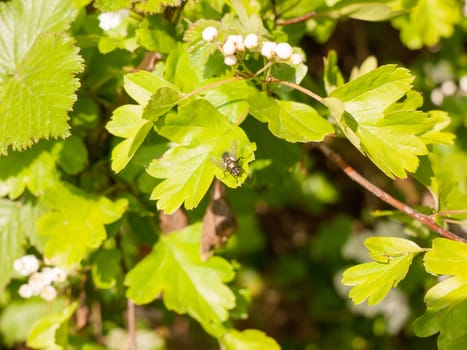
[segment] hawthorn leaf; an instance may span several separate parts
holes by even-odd
[[[92,269],[92,276],[94,284],[96,288],[105,289],[110,289],[115,287],[117,283],[117,279],[121,275],[120,262],[121,258],[121,254],[119,250],[115,249],[102,249],[97,252]]]
[[[146,136],[153,126],[153,122],[142,118],[143,110],[140,105],[123,105],[114,110],[111,120],[107,123],[106,128],[113,135],[126,138],[112,149],[112,162],[111,167],[114,172],[118,173],[125,167],[132,158],[143,142]]]
[[[439,332],[439,320],[438,313],[428,309],[425,313],[414,321],[413,326],[414,333],[419,337],[428,337],[433,335]]]
[[[220,113],[228,117],[231,122],[237,125],[241,124],[248,114],[249,106],[245,98],[258,92],[256,89],[243,80],[239,80],[229,84],[224,84],[218,87],[209,90],[202,96],[216,108],[217,108]],[[208,82],[213,83],[213,80]]]
[[[356,305],[364,302],[368,297],[368,304],[373,305],[377,304],[385,297],[392,287],[396,287],[401,280],[405,277],[415,255],[424,250],[411,241],[400,238],[388,237],[371,237],[366,240],[365,244],[370,251],[370,256],[376,258],[376,262],[363,263],[349,268],[343,272],[342,284],[353,287],[348,295]]]
[[[106,237],[105,225],[116,221],[121,217],[127,206],[127,199],[121,199],[113,202],[105,197],[93,196],[67,184],[59,183],[52,187],[49,187],[41,198],[41,202],[51,210],[40,217],[37,223],[37,233],[45,239],[44,255],[48,258],[53,260],[57,266],[70,267],[80,262],[89,250],[97,248]]]
[[[247,100],[250,107],[250,113],[259,121],[268,123],[269,130],[276,136],[290,142],[304,142],[319,141],[323,140],[325,136],[334,132],[333,128],[329,122],[320,116],[316,110],[310,106],[305,104],[291,101],[280,101],[268,96],[264,93],[258,93],[251,96]]]
[[[67,331],[66,333],[67,322],[75,311],[78,305],[76,302],[66,307],[62,312],[55,314],[46,316],[42,318],[35,323],[28,336],[26,343],[28,347],[42,349],[59,350],[67,348]]]
[[[197,206],[207,191],[214,176],[230,187],[236,187],[241,185],[248,175],[248,163],[254,159],[255,143],[250,143],[243,130],[239,127],[230,123],[226,117],[220,113],[206,100],[200,99],[191,101],[179,107],[178,113],[170,113],[160,118],[156,123],[157,132],[175,144],[162,157],[151,162],[147,170],[150,176],[165,179],[155,187],[150,198],[157,200],[158,209],[171,213],[184,203],[187,209],[191,209]],[[239,166],[242,170],[238,177],[229,174],[224,167],[222,156],[224,152],[228,152],[239,160]]]
[[[14,260],[24,255],[24,245],[26,242],[25,236],[22,227],[22,219],[25,219],[21,215],[21,204],[17,202],[11,201],[4,199],[0,199],[0,290],[2,290],[9,282],[14,272],[13,267]]]
[[[66,173],[71,175],[75,175],[82,171],[88,161],[88,156],[86,147],[83,141],[78,137],[72,135],[58,144],[61,148],[58,155],[57,163]]]
[[[442,238],[433,239],[432,249],[424,256],[424,265],[429,273],[441,275],[451,275],[460,276],[467,279],[467,245],[464,243]]]
[[[176,47],[176,42],[174,38],[173,28],[167,19],[166,19],[161,15],[154,15],[156,16],[147,17],[143,20],[136,31],[136,35],[138,40],[145,49],[149,51],[158,52],[164,54],[168,54],[175,45]]]
[[[238,331],[234,329],[231,329],[224,334],[222,336],[219,340],[222,345],[222,348],[226,350],[243,350],[241,349],[250,350],[261,350],[265,349],[272,350],[280,350],[281,348],[277,342],[272,338],[267,336],[264,332],[254,329],[247,329],[242,331]]]
[[[138,71],[138,72],[124,75],[124,88],[128,95],[132,97],[139,105],[144,106],[147,104],[153,94],[158,90],[163,87],[168,87],[173,89],[177,89],[173,84],[151,73],[146,71]]]
[[[212,257],[207,261],[203,261],[200,255],[201,223],[196,223],[185,228],[160,237],[159,241],[154,246],[152,252],[136,265],[127,275],[124,283],[128,287],[127,296],[137,304],[145,304],[150,302],[162,295],[165,306],[169,309],[181,314],[186,313],[195,319],[208,329],[212,329],[212,324],[220,324],[228,319],[228,310],[233,309],[235,305],[235,296],[225,283],[230,282],[234,276],[233,266],[221,257]]]
[[[461,19],[461,11],[458,0],[419,0],[415,2],[409,2],[415,5],[409,9],[408,13],[392,20],[392,25],[400,30],[400,37],[402,42],[411,49],[419,49],[424,46],[432,46],[437,44],[441,38],[445,38],[449,37],[453,34],[455,26]]]
[[[335,88],[340,86],[344,84],[344,79],[340,70],[337,64],[337,54],[335,50],[330,50],[327,57],[324,60],[324,86],[327,93],[330,94]]]
[[[440,116],[436,114],[432,115],[416,110],[422,103],[420,96],[411,90],[411,85],[414,78],[406,69],[391,65],[385,65],[369,72],[333,90],[325,102],[344,133],[352,144],[371,159],[387,176],[405,178],[408,172],[413,172],[418,168],[419,162],[418,157],[428,153],[427,144],[435,142],[446,142],[446,134],[439,133],[439,129],[445,125],[440,122]],[[344,107],[344,113],[339,104],[338,99]],[[404,96],[405,100],[398,102]]]
[[[29,147],[40,139],[63,138],[69,135],[68,113],[76,99],[75,92],[79,86],[79,82],[74,76],[82,70],[82,60],[72,39],[62,32],[75,16],[71,1],[16,0],[8,3],[0,3],[0,47],[4,48],[0,51],[0,115],[2,115],[4,127],[0,131],[0,154],[7,154],[9,146],[14,150],[21,150]],[[34,22],[30,17],[33,12]]]
[[[467,299],[467,278],[464,276],[455,276],[444,280],[440,282],[428,290],[425,296],[425,301],[429,309],[435,311],[439,311],[443,309],[459,303]]]
[[[26,188],[36,196],[41,195],[47,187],[52,185],[58,181],[58,174],[56,170],[56,163],[61,146],[48,141],[42,141],[29,149],[21,152],[17,151],[10,152],[9,157],[0,157],[0,196],[8,195],[12,199],[17,198],[23,194]]]
[[[123,8],[127,8],[131,6],[132,0],[96,0],[94,5],[95,7],[103,12],[111,12],[116,11]]]
[[[169,111],[180,102],[182,96],[180,92],[175,89],[168,87],[162,87],[156,91],[146,105],[143,114],[143,118],[149,120],[153,121],[165,114]]]

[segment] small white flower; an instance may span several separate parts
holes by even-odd
[[[33,288],[28,284],[22,284],[19,289],[18,292],[18,294],[22,297],[27,299],[33,296],[34,294]]]
[[[57,294],[57,293],[56,289],[52,286],[47,286],[43,288],[40,293],[41,298],[42,298],[47,301],[50,301],[56,298]]]
[[[125,18],[129,16],[130,12],[128,9],[121,9],[121,10],[114,12],[106,12],[102,13],[98,16],[99,22],[99,27],[106,31],[116,28]]]
[[[13,265],[14,269],[22,275],[27,276],[37,271],[39,268],[40,263],[38,259],[33,255],[26,255],[16,260],[15,260]]]
[[[246,48],[251,49],[252,49],[258,46],[258,36],[255,34],[251,33],[246,36],[243,43]]]
[[[261,55],[265,57],[270,59],[271,58],[275,55],[275,50],[277,45],[275,42],[271,42],[267,41],[263,43],[261,50]]]
[[[207,27],[203,30],[202,35],[203,40],[211,42],[212,41],[217,38],[218,34],[217,28],[210,26],[208,27]]]
[[[302,63],[303,59],[302,55],[297,53],[293,53],[290,58],[290,62],[294,65],[298,65]]]
[[[60,283],[66,281],[67,276],[67,272],[63,269],[58,267],[53,267],[55,268],[52,268],[50,273],[51,273],[52,282],[56,282]]]
[[[236,56],[232,55],[228,56],[225,56],[224,61],[225,64],[231,66],[235,65],[237,63],[237,59]]]
[[[234,54],[236,50],[236,47],[234,43],[229,41],[228,41],[224,43],[222,49],[224,56],[230,56]]]
[[[442,93],[446,96],[450,96],[454,95],[457,89],[457,85],[452,80],[448,80],[444,82],[443,82],[440,88],[441,88]]]
[[[35,292],[36,293],[43,289],[45,287],[51,284],[52,280],[50,275],[46,270],[45,274],[44,272],[37,272],[31,275],[28,282],[31,287]]]
[[[287,43],[280,43],[276,46],[275,51],[275,52],[279,58],[285,60],[289,59],[292,55],[293,51],[293,48]]]
[[[229,35],[226,41],[226,42],[230,42],[234,44],[235,45],[239,44],[243,44],[243,39],[242,35]]]
[[[430,96],[431,100],[434,105],[439,106],[443,103],[444,97],[444,95],[440,88],[437,88],[433,89]]]
[[[467,93],[467,75],[465,75],[461,77],[459,81],[459,86],[462,92]]]

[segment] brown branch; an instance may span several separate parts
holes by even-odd
[[[127,301],[127,324],[129,340],[129,344],[128,349],[131,350],[135,350],[137,349],[136,336],[136,332],[135,311],[135,305],[129,298]]]
[[[279,80],[274,78],[270,78],[266,80],[266,83],[269,83],[278,84],[290,87],[305,94],[310,97],[324,105],[325,105],[324,100],[322,97],[303,87],[295,83],[287,81]]]
[[[304,15],[276,22],[277,25],[289,25],[305,21],[316,16],[316,12],[314,11],[312,11]]]
[[[421,213],[409,206],[401,202],[369,181],[344,161],[339,155],[326,145],[323,143],[319,143],[315,145],[323,154],[340,168],[346,175],[380,199],[395,208],[415,219],[439,234],[444,237],[456,241],[467,242],[466,240],[447,230],[435,223],[431,217]]]

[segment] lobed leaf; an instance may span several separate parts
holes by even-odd
[[[440,275],[450,275],[459,276],[463,278],[467,278],[467,244],[442,238],[433,239],[432,249],[424,256],[424,264],[428,272]]]
[[[227,332],[220,337],[220,342],[225,350],[236,350],[240,349],[257,350],[267,349],[270,350],[280,350],[281,348],[277,342],[272,338],[264,334],[264,332],[254,329],[247,329],[242,331],[238,331],[234,329],[232,329]]]
[[[152,252],[134,267],[126,276],[125,283],[128,287],[127,296],[138,304],[145,304],[150,302],[162,294],[165,307],[178,313],[187,313],[202,324],[206,329],[212,329],[213,324],[219,325],[227,319],[229,310],[235,306],[235,297],[233,293],[225,284],[234,278],[233,267],[221,257],[212,257],[206,262],[201,259],[199,249],[201,234],[201,223],[197,223],[186,228],[161,237],[154,247]]]
[[[69,267],[80,262],[89,250],[97,248],[106,237],[105,224],[109,224],[119,219],[122,215],[127,205],[127,200],[123,199],[113,202],[104,197],[92,196],[70,185],[58,184],[47,189],[41,200],[51,210],[42,216],[37,223],[38,234],[46,239],[44,255],[53,260],[55,265]]]
[[[21,150],[29,147],[40,139],[63,138],[69,135],[68,114],[76,98],[74,94],[80,84],[74,76],[82,70],[82,59],[78,56],[78,51],[70,37],[60,32],[72,21],[75,12],[71,5],[71,1],[49,1],[15,0],[7,4],[1,3],[0,14],[0,53],[0,115],[2,115],[4,126],[0,131],[0,154],[6,154],[10,146],[15,150]],[[34,13],[34,21],[29,20],[30,13]]]
[[[385,297],[392,287],[396,287],[401,280],[405,277],[415,255],[424,251],[414,243],[405,239],[390,237],[371,237],[365,241],[365,245],[370,249],[370,256],[377,259],[377,262],[364,263],[351,267],[344,271],[342,281],[343,285],[353,286],[349,294],[349,296],[355,304],[363,303],[368,297],[368,304],[373,305],[378,303]]]
[[[299,142],[322,141],[326,135],[334,132],[333,127],[323,118],[319,115],[317,111],[310,106],[305,104],[289,101],[280,101],[268,96],[264,93],[258,93],[248,98],[248,103],[250,107],[250,113],[257,119],[262,122],[266,122],[271,132],[276,136],[290,142]]]

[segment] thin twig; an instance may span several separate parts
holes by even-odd
[[[295,83],[287,81],[285,81],[273,78],[271,78],[266,81],[266,83],[269,83],[278,84],[290,87],[294,89],[303,93],[319,102],[324,105],[325,105],[324,100],[322,97],[307,89]]]
[[[369,191],[378,198],[404,213],[410,216],[444,237],[453,240],[463,242],[467,242],[466,240],[447,230],[435,223],[431,217],[421,213],[409,206],[401,202],[370,182],[344,161],[339,155],[326,145],[323,143],[319,143],[315,145],[325,156],[333,162],[348,176],[353,180]]]
[[[276,22],[277,25],[289,25],[305,21],[316,16],[316,12],[314,11],[312,11],[304,15],[288,19]]]
[[[135,350],[137,349],[136,338],[136,334],[135,313],[135,306],[133,302],[129,299],[128,298],[127,305],[127,323],[129,339],[129,350]]]

